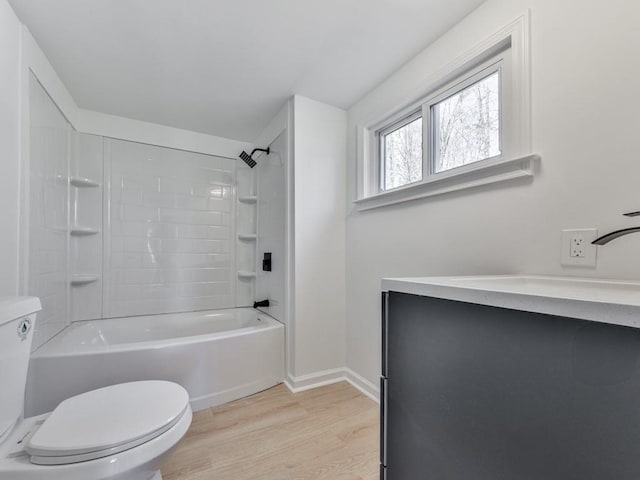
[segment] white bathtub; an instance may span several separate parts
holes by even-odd
[[[284,377],[284,325],[255,309],[241,308],[237,309],[146,316],[78,322],[72,324],[32,354],[27,385],[25,415],[30,416],[50,411],[64,399],[94,389],[118,383],[140,380],[169,380],[180,384],[189,392],[192,409],[196,411],[250,395],[282,382]]]

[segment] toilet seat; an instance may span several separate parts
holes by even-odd
[[[42,465],[60,465],[87,461],[113,455],[140,445],[158,437],[176,425],[187,410],[189,405],[188,393],[180,386],[172,382],[158,381],[142,381],[115,385],[88,392],[65,400],[53,411],[27,442],[25,450],[31,457],[31,463]]]

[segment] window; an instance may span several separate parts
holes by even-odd
[[[500,104],[500,72],[496,71],[431,105],[432,132],[433,144],[432,143],[433,172],[437,173],[501,155],[500,136],[501,117]]]
[[[417,111],[376,131],[379,144],[378,158],[380,183],[380,193],[419,182],[426,177],[477,162],[501,156],[501,132],[503,123],[501,76],[505,61],[502,56],[498,56],[476,68],[466,73],[463,78],[458,78],[427,98]]]
[[[379,136],[380,140],[380,159],[382,163],[381,190],[389,190],[422,180],[423,175],[422,168],[422,132],[423,128],[421,113],[412,115],[407,119],[381,132]]]
[[[465,53],[426,83],[425,90],[420,98],[395,114],[358,127],[357,203],[360,210],[526,176],[533,175],[532,162],[540,158],[530,153],[530,98],[528,42],[528,14],[525,14],[470,51]]]

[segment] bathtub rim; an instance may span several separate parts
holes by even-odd
[[[176,312],[164,314],[140,315],[129,317],[119,317],[72,322],[57,334],[31,353],[30,360],[88,355],[104,355],[122,352],[159,349],[176,346],[194,344],[226,338],[243,336],[262,331],[284,328],[284,324],[268,314],[260,310],[255,310],[250,307],[238,307],[229,309],[209,310],[182,312]],[[48,352],[46,347],[56,343],[56,341],[63,333],[76,324],[80,323],[97,322],[127,318],[145,318],[163,315],[172,315],[229,311],[233,310],[248,310],[255,311],[257,316],[263,315],[266,321],[266,325],[257,325],[207,334],[183,336],[127,343],[121,343],[109,345],[92,345],[80,350],[67,350],[57,349],[52,352]]]

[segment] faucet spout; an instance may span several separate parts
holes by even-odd
[[[631,227],[633,228],[628,228],[615,231],[602,236],[592,241],[592,244],[597,245],[604,245],[615,239],[634,233],[640,232],[640,227]]]

